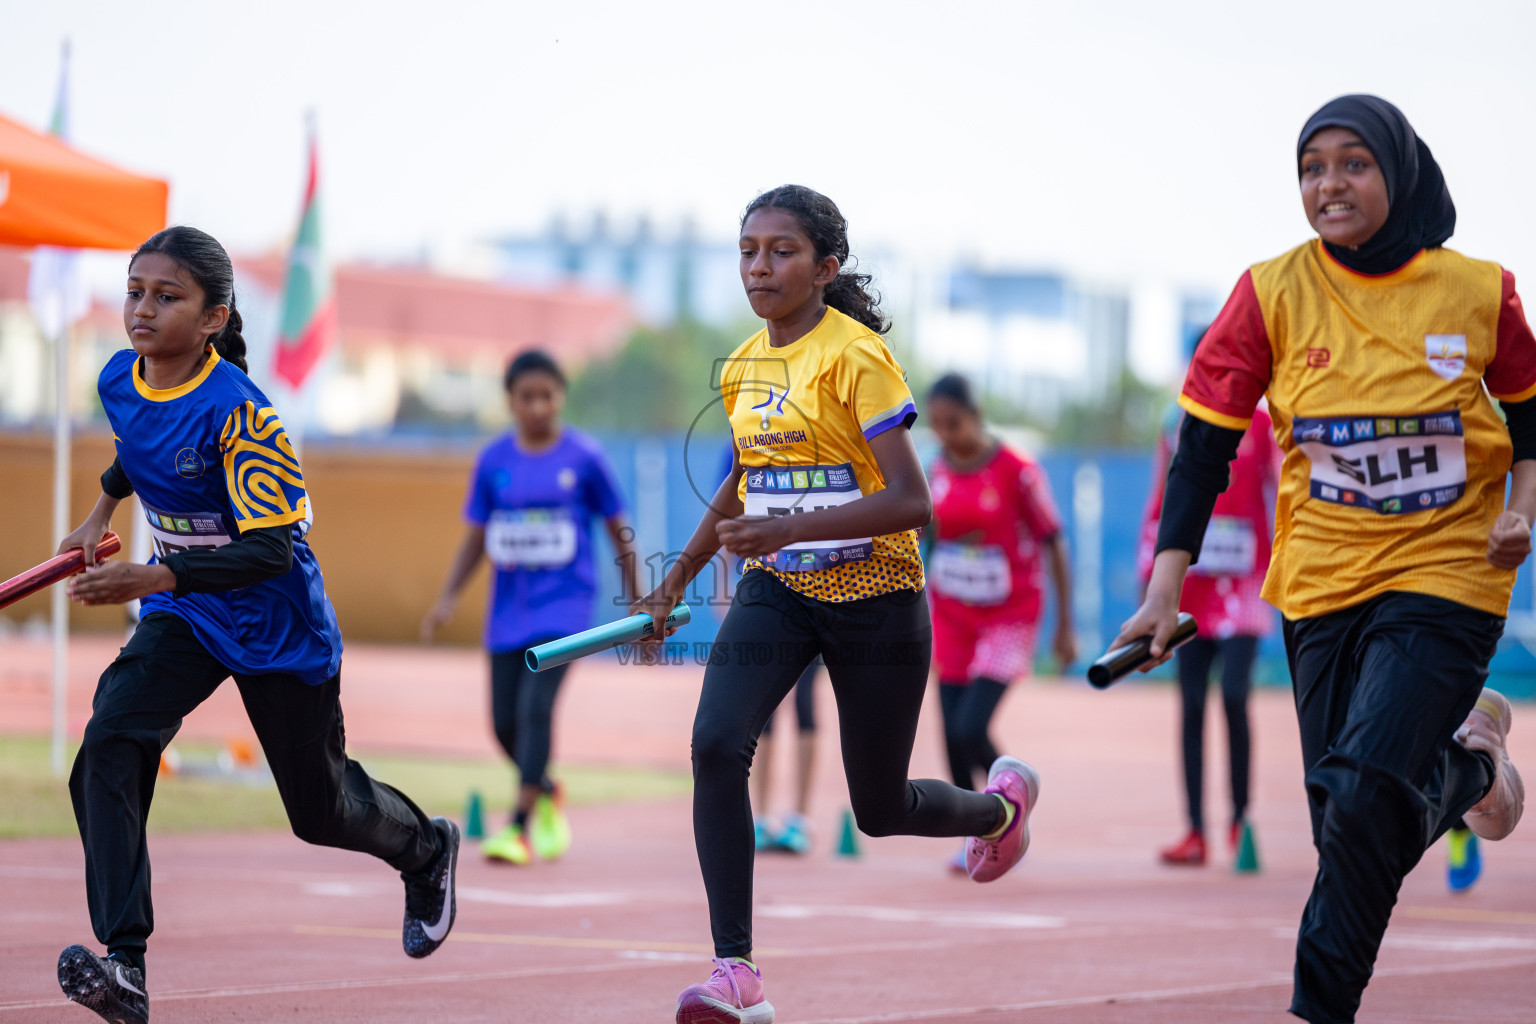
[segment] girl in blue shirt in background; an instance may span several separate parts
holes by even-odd
[[[463,513],[468,526],[439,599],[423,620],[421,632],[425,643],[451,618],[458,596],[485,555],[494,564],[494,575],[485,633],[492,668],[492,716],[497,739],[517,767],[521,780],[510,825],[485,840],[481,850],[487,857],[519,865],[560,858],[572,841],[560,790],[547,773],[552,743],[553,710],[566,665],[533,674],[525,665],[527,648],[591,627],[598,582],[590,529],[592,518],[603,519],[622,566],[628,567],[630,594],[639,594],[633,531],[625,524],[623,500],[608,462],[596,440],[561,422],[567,380],[552,358],[540,350],[519,353],[509,364],[504,383],[515,427],[480,452]],[[616,608],[623,609],[630,599],[621,594]]]

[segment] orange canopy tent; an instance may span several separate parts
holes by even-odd
[[[133,249],[166,225],[168,186],[164,181],[135,175],[81,153],[57,139],[38,133],[0,114],[0,244],[20,246],[50,245],[70,248]]]
[[[49,246],[70,249],[132,250],[166,225],[168,183],[134,175],[76,151],[63,142],[0,116],[0,244],[28,247]],[[68,528],[70,421],[68,409],[69,333],[66,329],[55,340],[55,436],[54,533],[61,540]],[[55,775],[63,775],[68,614],[63,589],[56,587],[53,596],[53,726],[52,757]]]

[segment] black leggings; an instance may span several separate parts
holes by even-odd
[[[975,790],[974,778],[976,770],[987,771],[999,754],[989,735],[990,724],[996,710],[1008,690],[1007,684],[981,677],[969,684],[941,684],[940,693],[947,758],[954,784],[962,789]]]
[[[127,644],[101,677],[68,785],[85,853],[87,899],[95,937],[110,949],[142,954],[153,927],[149,861],[145,829],[162,753],[178,731],[185,716],[207,699],[231,673],[206,650],[185,620],[166,612],[144,617]],[[295,834],[306,842],[373,854],[401,872],[420,871],[437,855],[437,835],[427,816],[401,792],[375,780],[346,755],[338,676],[313,687],[290,675],[234,676]]]
[[[754,835],[747,777],[763,725],[816,654],[823,654],[838,709],[841,749],[853,811],[860,829],[871,836],[901,834],[954,837],[989,833],[1001,824],[1004,808],[994,796],[968,792],[937,780],[908,781],[907,774],[926,684],[931,652],[931,629],[924,595],[909,590],[841,603],[822,602],[796,593],[768,572],[753,569],[742,579],[716,640],[704,679],[692,737],[695,842],[708,898],[714,946],[718,957],[751,956]]]
[[[1505,621],[1501,618],[1445,599],[1415,593],[1388,593],[1353,607],[1312,618],[1284,622],[1284,633],[1293,681],[1318,872],[1299,927],[1292,1013],[1313,1024],[1349,1024],[1353,1021],[1404,878],[1431,845],[1488,791],[1495,778],[1494,760],[1486,753],[1469,751],[1453,739],[1480,696]]]
[[[500,744],[519,770],[521,785],[537,785],[548,792],[554,788],[547,771],[552,749],[552,725],[554,708],[560,685],[569,666],[562,665],[536,673],[527,668],[525,657],[526,649],[491,653],[492,679],[491,701],[494,731]]]
[[[1252,672],[1258,646],[1258,638],[1254,636],[1235,636],[1219,640],[1197,638],[1178,649],[1177,658],[1182,701],[1182,751],[1188,813],[1192,829],[1203,831],[1203,744],[1206,697],[1211,667],[1218,653],[1222,660],[1221,685],[1228,736],[1229,764],[1233,822],[1243,821],[1249,800],[1250,736],[1248,705]]]

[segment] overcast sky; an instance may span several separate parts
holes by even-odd
[[[1060,266],[1120,280],[1149,278],[1226,289],[1244,267],[1307,238],[1292,161],[1297,130],[1317,105],[1344,91],[1375,91],[1401,106],[1440,159],[1461,216],[1452,247],[1536,275],[1534,3],[1402,0],[1320,4],[1207,2],[807,3],[465,3],[123,2],[0,0],[6,55],[0,63],[0,111],[40,127],[53,105],[60,38],[73,39],[73,126],[76,145],[130,168],[170,179],[173,221],[198,224],[242,252],[279,246],[293,229],[301,187],[305,110],[318,111],[328,232],[338,256],[393,259],[515,229],[541,227],[557,209],[583,220],[596,207],[622,218],[646,211],[662,226],[690,214],[704,234],[729,239],[740,209],[760,189],[793,180],[827,192],[851,219],[853,242],[895,247],[920,259],[966,255],[998,265]]]

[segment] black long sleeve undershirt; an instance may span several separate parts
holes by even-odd
[[[292,525],[250,529],[232,539],[230,543],[217,548],[197,548],[170,554],[159,561],[175,574],[177,584],[172,596],[179,598],[191,593],[213,593],[245,588],[279,577],[290,571],[293,561]],[[121,500],[133,495],[134,489],[118,459],[101,477],[102,490],[109,496]]]
[[[1229,465],[1236,456],[1244,431],[1216,426],[1186,414],[1180,429],[1177,450],[1169,466],[1157,536],[1156,552],[1170,549],[1188,551],[1191,555],[1191,564],[1196,563],[1216,500],[1230,483]]]
[[[1528,459],[1536,459],[1536,397],[1519,402],[1500,402],[1513,448],[1512,461],[1516,462]]]

